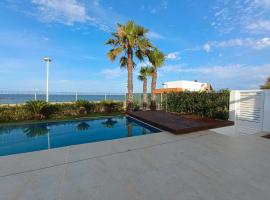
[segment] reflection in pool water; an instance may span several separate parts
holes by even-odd
[[[77,130],[80,131],[87,131],[90,127],[90,125],[89,124],[85,122],[82,122],[77,125]]]
[[[48,133],[49,129],[49,127],[45,124],[35,124],[33,125],[28,127],[24,129],[24,133],[29,137],[34,137],[44,135]]]
[[[11,126],[0,126],[0,156],[5,155],[34,151],[73,145],[108,140],[142,135],[160,132],[159,130],[128,117],[120,116],[121,117],[99,118],[95,119],[79,120],[60,122],[40,123]],[[77,134],[81,132],[82,134]]]
[[[104,122],[101,123],[107,128],[112,128],[116,125],[114,124],[117,124],[117,121],[112,119],[113,118],[109,118]]]

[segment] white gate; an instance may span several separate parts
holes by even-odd
[[[235,121],[236,127],[236,131],[240,133],[251,134],[262,131],[263,127],[264,103],[264,92],[259,90],[257,91],[239,91],[238,96],[238,101],[236,107],[236,117]]]

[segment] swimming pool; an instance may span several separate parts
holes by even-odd
[[[19,125],[9,126],[0,126],[0,156],[36,151],[67,146],[79,144],[96,142],[115,139],[150,134],[160,132],[160,130],[136,120],[133,118],[126,116],[117,116],[119,117],[97,118],[93,119],[77,120],[61,122],[37,123]]]

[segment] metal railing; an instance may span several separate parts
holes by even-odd
[[[101,93],[95,92],[97,93],[89,92],[50,92],[49,95],[49,102],[57,103],[66,102],[75,102],[78,100],[99,101],[110,100],[117,101],[121,101],[125,102],[128,96],[124,93]],[[46,100],[46,96],[45,91],[0,91],[0,105],[3,104],[22,104],[30,100]],[[143,94],[141,93],[134,93],[134,103],[140,105],[141,109],[143,105]],[[157,109],[162,109],[164,101],[164,97],[161,96],[163,95],[157,95]],[[152,95],[148,94],[148,105],[150,105],[151,96]]]
[[[74,102],[78,100],[100,101],[107,100],[121,101],[125,101],[126,95],[123,93],[97,93],[77,92],[51,92],[49,95],[49,102]],[[45,92],[39,91],[0,91],[0,104],[21,104],[26,102],[30,100],[46,100],[46,96]]]

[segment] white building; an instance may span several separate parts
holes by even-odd
[[[208,83],[205,83],[196,81],[192,81],[180,80],[181,81],[177,81],[167,82],[163,83],[164,90],[165,89],[169,89],[178,88],[182,90],[183,91],[210,91],[212,90],[212,86]]]

